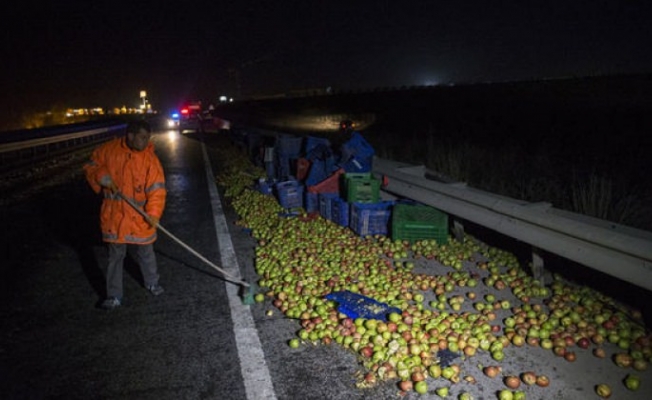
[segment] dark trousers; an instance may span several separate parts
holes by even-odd
[[[109,259],[106,274],[106,281],[107,297],[115,297],[122,300],[123,294],[123,279],[124,259],[128,253],[137,263],[143,276],[145,287],[158,284],[159,278],[153,244],[142,245],[126,244],[108,243]]]

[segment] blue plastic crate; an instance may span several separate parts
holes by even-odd
[[[276,162],[277,171],[277,175],[278,179],[288,179],[294,176],[294,169],[291,167],[296,163],[296,159],[285,156],[281,156],[277,157]]]
[[[366,173],[372,171],[373,156],[363,157],[356,156],[352,156],[349,160],[341,164],[341,167],[348,173]]]
[[[305,180],[305,184],[308,186],[313,186],[319,183],[328,178],[330,172],[326,171],[326,165],[325,161],[321,160],[315,160],[311,162],[311,163],[307,178]]]
[[[307,136],[305,143],[305,155],[310,156],[312,151],[319,147],[323,147],[329,149],[331,146],[330,142],[327,138],[323,138],[311,136]]]
[[[387,316],[393,312],[400,313],[403,311],[396,307],[392,307],[387,304],[383,303],[362,295],[348,291],[332,292],[324,297],[338,303],[338,311],[354,319],[358,318],[375,319],[387,321]]]
[[[293,187],[298,187],[300,186],[300,182],[296,180],[293,179],[285,181],[279,182],[278,181],[275,185],[276,191],[280,190],[284,188]]]
[[[349,227],[349,203],[343,199],[339,197],[336,198],[331,201],[331,217],[332,221],[341,226]]]
[[[275,147],[278,154],[285,157],[294,158],[298,158],[301,153],[303,141],[303,137],[297,137],[289,135],[281,135],[276,140]]]
[[[318,212],[319,210],[319,194],[317,193],[313,193],[306,191],[304,195],[304,207],[306,211],[310,213],[313,212]]]
[[[256,186],[259,192],[266,195],[272,194],[272,188],[269,183],[266,180],[262,179],[260,179]]]
[[[280,182],[276,184],[277,197],[280,205],[285,209],[303,207],[303,187],[297,182],[299,181],[291,180],[290,181]]]
[[[320,214],[323,218],[328,220],[332,220],[332,202],[340,196],[336,193],[319,193],[319,210]]]
[[[366,236],[379,234],[382,235],[387,235],[388,231],[388,225],[391,214],[391,207],[394,203],[390,201],[385,201],[376,203],[351,203],[350,212],[349,227],[356,233],[361,236]]]
[[[349,140],[342,145],[341,150],[342,162],[346,162],[354,156],[365,160],[371,158],[375,154],[375,150],[373,148],[364,138],[360,133],[354,132]]]

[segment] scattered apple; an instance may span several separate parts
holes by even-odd
[[[595,390],[597,395],[602,398],[608,398],[611,396],[612,392],[610,386],[606,384],[600,384],[596,386]]]
[[[600,347],[596,347],[593,351],[593,355],[599,358],[604,358],[606,357],[606,353],[604,348]]]
[[[550,382],[549,378],[545,375],[538,375],[536,378],[536,385],[541,387],[545,387],[549,386]]]
[[[532,385],[536,384],[536,381],[537,377],[535,373],[531,371],[526,371],[528,372],[523,372],[521,375],[521,380],[527,385]]]
[[[423,380],[416,382],[414,385],[414,389],[417,393],[422,394],[423,394],[427,393],[428,389],[428,384],[424,381]]]
[[[497,366],[488,366],[483,368],[483,373],[487,376],[491,378],[495,378],[501,371],[501,368]]]
[[[408,392],[412,391],[413,387],[413,382],[409,380],[403,380],[399,382],[399,387],[402,391],[407,392]]]
[[[505,385],[511,389],[516,389],[519,387],[521,383],[520,379],[516,376],[512,375],[509,375],[504,378],[504,381]]]
[[[565,351],[564,358],[567,360],[565,361],[574,362],[576,359],[576,353],[572,351],[567,351],[566,353]]]
[[[625,379],[624,381],[625,385],[629,390],[634,391],[638,390],[638,389],[640,385],[640,377],[636,375],[630,374],[628,374]]]
[[[591,342],[588,338],[584,337],[581,337],[577,342],[577,346],[583,349],[587,349],[590,346]]]
[[[499,400],[513,400],[514,394],[513,396],[513,392],[507,389],[504,389],[499,391],[498,396]]]
[[[647,370],[648,366],[648,362],[646,360],[640,359],[635,359],[633,363],[633,368],[638,371],[643,371]]]
[[[633,363],[633,359],[630,354],[624,353],[616,353],[613,358],[615,363],[620,367],[625,368],[629,368]]]
[[[438,396],[442,398],[446,398],[449,394],[449,388],[447,387],[439,387],[441,388],[437,388],[436,391],[435,391]]]

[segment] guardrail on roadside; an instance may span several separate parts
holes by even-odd
[[[387,177],[387,185],[383,188],[387,192],[412,199],[532,245],[534,249],[542,249],[652,291],[652,233],[597,219],[553,208],[549,203],[530,203],[496,195],[469,187],[462,183],[444,183],[428,179],[426,168],[382,159],[375,157],[373,163],[373,173]],[[543,266],[540,259],[534,264],[537,268]],[[532,254],[537,261],[536,251]],[[535,275],[541,274],[535,270]]]
[[[0,143],[0,165],[14,164],[46,157],[55,152],[86,144],[96,143],[101,140],[109,139],[126,128],[127,124],[116,124],[90,129],[71,128],[66,132],[65,130],[58,134],[5,143]],[[56,129],[61,131],[60,127]]]

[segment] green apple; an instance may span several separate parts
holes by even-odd
[[[426,381],[419,381],[415,383],[414,388],[415,391],[420,394],[424,394],[427,393],[428,389],[428,385],[427,385]]]
[[[631,374],[628,374],[625,379],[625,386],[630,390],[634,391],[638,390],[638,389],[640,385],[640,380],[639,376]]]
[[[504,389],[499,392],[499,400],[512,400],[514,399],[514,395],[513,392],[507,389]]]

